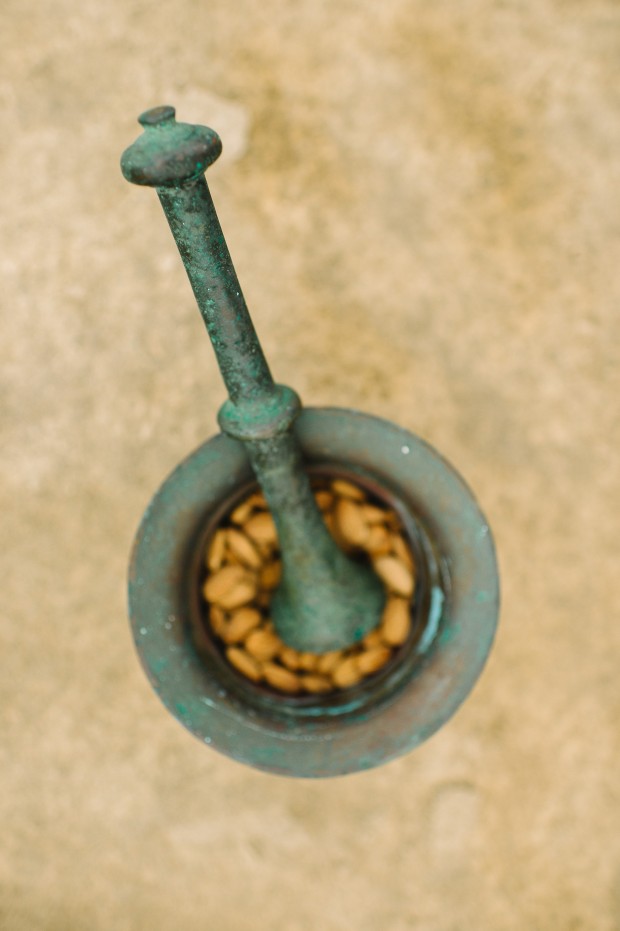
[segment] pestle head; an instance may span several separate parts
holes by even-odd
[[[145,131],[121,156],[121,169],[126,179],[135,184],[156,187],[175,187],[200,177],[222,152],[221,140],[215,131],[207,127],[176,122],[174,107],[163,105],[145,111],[138,119]]]

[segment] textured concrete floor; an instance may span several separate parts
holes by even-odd
[[[620,930],[620,713],[617,548],[619,525],[620,8],[615,0],[385,0],[380,4],[325,0],[83,1],[3,2],[1,33],[2,313],[1,509],[3,604],[0,745],[0,927],[5,931],[204,931],[377,931],[524,931]],[[449,725],[415,753],[376,771],[323,783],[289,781],[253,772],[201,746],[158,704],[138,666],[125,618],[124,571],[133,531],[152,492],[180,458],[213,432],[223,388],[155,194],[126,185],[118,170],[118,154],[137,136],[139,111],[165,101],[176,105],[180,119],[210,123],[221,133],[228,155],[211,171],[211,185],[250,306],[278,380],[295,384],[307,403],[356,407],[394,420],[438,446],[474,487],[496,533],[504,585],[502,624],[493,657],[473,694]]]

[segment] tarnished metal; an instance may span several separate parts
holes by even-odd
[[[176,122],[174,108],[163,106],[146,112],[139,119],[146,131],[123,155],[121,165],[126,178],[138,184],[155,186],[181,255],[216,354],[229,395],[217,418],[224,433],[245,443],[247,452],[276,524],[282,552],[283,575],[272,603],[272,619],[282,639],[296,649],[319,652],[341,648],[359,640],[378,624],[385,599],[382,585],[370,568],[350,560],[335,543],[324,523],[309,486],[293,427],[301,406],[298,396],[288,387],[275,384],[258,340],[227,247],[203,173],[222,151],[218,137],[212,130]]]
[[[499,591],[492,533],[470,491],[449,464],[419,438],[390,423],[352,411],[329,409],[302,410],[296,393],[274,383],[252,325],[202,172],[218,157],[222,145],[213,130],[176,123],[172,107],[158,107],[139,118],[146,131],[122,156],[123,173],[132,182],[156,187],[180,251],[216,353],[230,397],[218,415],[223,434],[207,442],[186,459],[164,483],[144,515],[132,555],[129,586],[130,615],[139,655],[155,690],[174,715],[205,743],[243,762],[267,771],[294,776],[329,776],[372,767],[414,748],[449,718],[474,685],[490,649],[497,621]],[[383,595],[375,575],[346,559],[327,532],[311,492],[309,475],[317,472],[352,479],[399,513],[415,557],[418,573],[411,638],[380,673],[350,689],[326,696],[288,697],[252,683],[226,663],[205,622],[199,594],[202,554],[214,527],[258,478],[276,521],[284,562],[283,584],[272,603],[279,635],[294,647],[318,652],[354,642],[378,622]]]
[[[498,611],[498,584],[493,543],[489,527],[469,489],[448,463],[422,440],[391,423],[353,411],[333,409],[303,409],[295,426],[306,465],[350,477],[379,489],[402,516],[424,580],[415,607],[416,638],[382,676],[335,696],[305,700],[266,694],[232,669],[199,631],[200,610],[196,563],[206,531],[255,479],[243,444],[221,435],[208,441],[180,464],[158,491],[144,516],[131,560],[129,600],[133,631],[140,657],[155,691],[172,713],[203,742],[242,762],[264,770],[290,776],[320,777],[338,775],[376,766],[415,748],[433,733],[455,712],[477,680],[492,644]]]

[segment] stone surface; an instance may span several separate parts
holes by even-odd
[[[93,0],[28,4],[4,0],[1,83],[3,200],[0,494],[4,598],[0,789],[0,925],[4,931],[249,929],[347,931],[462,931],[616,931],[620,926],[620,713],[617,548],[620,534],[619,299],[620,10],[615,0],[470,0],[390,0],[370,6],[343,0],[281,0],[163,4]],[[422,435],[452,460],[475,489],[497,535],[503,587],[502,624],[490,664],[470,699],[448,726],[412,755],[370,773],[319,783],[287,781],[250,771],[200,746],[157,703],[135,659],[125,616],[125,567],[134,529],[152,492],[177,461],[212,432],[224,390],[156,196],[123,182],[117,158],[138,133],[137,113],[160,102],[177,105],[179,119],[214,124],[230,154],[210,172],[211,186],[256,324],[278,379],[293,384],[308,404],[350,406],[385,416]]]

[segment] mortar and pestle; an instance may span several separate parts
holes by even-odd
[[[453,468],[422,439],[384,420],[355,411],[330,408],[305,409],[294,391],[273,381],[242,294],[203,173],[221,154],[221,141],[212,129],[177,122],[173,107],[159,106],[138,117],[145,132],[123,154],[121,164],[126,180],[155,188],[178,246],[229,395],[217,417],[222,431],[186,458],[163,483],[146,510],[136,537],[129,573],[129,611],[138,654],[153,687],[172,715],[207,745],[258,769],[289,776],[316,777],[339,775],[377,766],[413,749],[442,725],[470,692],[490,651],[498,616],[499,587],[492,533],[471,492]],[[416,592],[411,607],[411,636],[381,670],[351,687],[325,695],[287,695],[250,680],[229,664],[205,620],[200,594],[205,552],[226,515],[260,488],[276,525],[283,571],[268,610],[281,641],[295,650],[321,655],[357,644],[378,626],[385,603],[385,588],[369,563],[352,558],[333,541],[316,502],[312,483],[322,479],[343,480],[362,489],[369,499],[397,515],[416,565]]]

